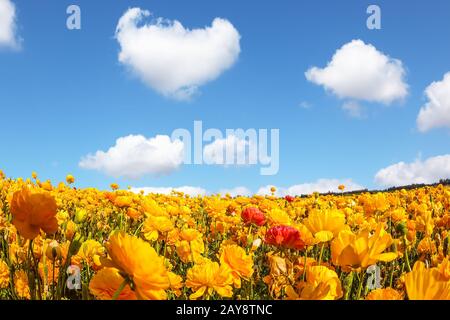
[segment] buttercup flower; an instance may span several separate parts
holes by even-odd
[[[407,294],[410,300],[450,300],[450,282],[442,279],[438,269],[436,268],[426,268],[424,263],[420,261],[415,263],[412,271],[406,274],[405,278],[405,282]]]
[[[349,266],[366,268],[369,266],[374,264],[378,261],[388,262],[397,258],[397,253],[393,252],[383,253],[393,242],[392,236],[385,231],[381,223],[373,235],[372,236],[368,230],[364,230],[357,234],[355,234],[348,230],[344,230],[339,233],[338,237],[333,240],[331,245],[332,259],[334,264],[340,266]]]
[[[111,300],[125,280],[120,274],[118,269],[112,268],[104,268],[96,273],[96,274],[89,284],[89,289],[92,294],[97,298],[101,300]],[[137,300],[136,295],[131,289],[128,283],[127,283],[120,292],[117,296],[116,300]]]
[[[14,193],[11,203],[11,212],[13,217],[12,222],[23,237],[27,239],[34,239],[39,233],[41,229],[48,234],[54,234],[58,229],[58,223],[56,218],[57,206],[54,198],[46,193],[33,193],[27,188],[23,188],[23,189]]]
[[[194,291],[190,296],[190,299],[196,299],[206,294],[210,296],[215,292],[223,297],[231,297],[233,293],[232,290],[233,279],[229,267],[224,264],[220,265],[216,262],[205,259],[201,264],[197,264],[188,270],[187,275],[186,286]]]
[[[338,275],[334,271],[322,266],[313,266],[306,269],[306,282],[300,282],[297,286],[297,291],[291,286],[287,286],[287,294],[290,299],[312,300],[334,300],[342,297],[343,293]]]
[[[222,252],[220,256],[220,260],[221,264],[227,265],[232,271],[233,281],[236,288],[241,288],[241,277],[247,279],[251,277],[253,273],[253,261],[252,256],[247,254],[243,248],[236,245],[226,245],[222,247]]]
[[[106,245],[107,251],[110,257],[110,260],[103,259],[102,262],[106,267],[114,267],[128,277],[134,284],[134,289],[138,299],[166,299],[166,291],[170,285],[168,273],[163,260],[150,245],[150,244],[140,239],[122,232],[115,232],[110,238]]]
[[[403,298],[402,294],[398,291],[392,288],[381,288],[372,291],[367,295],[365,299],[368,300],[403,300]]]
[[[327,210],[323,211],[315,210],[310,213],[307,219],[305,219],[304,224],[311,232],[319,242],[326,242],[331,240],[342,230],[346,229],[345,219],[345,215],[341,212],[337,210]]]

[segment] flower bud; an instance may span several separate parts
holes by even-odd
[[[405,223],[403,222],[399,222],[401,223],[398,223],[396,227],[396,231],[402,235],[402,236],[407,235],[405,234],[409,231],[408,230]]]
[[[75,223],[80,224],[86,219],[87,215],[87,211],[84,209],[78,209],[76,212],[75,217],[74,219]]]
[[[73,239],[69,247],[69,252],[70,256],[75,255],[77,254],[84,240],[80,234],[76,234]]]
[[[61,257],[61,249],[57,241],[55,239],[48,244],[46,251],[46,256],[49,260],[53,261],[57,260],[56,259]]]

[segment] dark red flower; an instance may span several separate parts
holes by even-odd
[[[266,233],[265,238],[265,242],[268,244],[301,250],[305,247],[305,243],[302,238],[299,230],[289,226],[280,225],[280,226],[271,227]]]
[[[286,195],[285,198],[286,201],[290,203],[294,201],[296,199],[294,197],[290,195]]]
[[[263,213],[257,208],[253,207],[249,207],[247,208],[246,208],[242,211],[241,216],[244,221],[244,222],[248,224],[253,223],[259,226],[261,226],[265,224],[265,217]]]

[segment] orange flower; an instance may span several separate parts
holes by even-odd
[[[0,289],[3,289],[8,287],[10,278],[8,265],[4,261],[0,259]]]
[[[109,255],[111,260],[103,259],[102,262],[106,267],[113,267],[120,270],[124,274],[134,283],[134,289],[136,294],[139,299],[152,299],[159,300],[166,299],[167,295],[165,290],[169,289],[170,283],[168,273],[164,263],[164,259],[157,254],[153,247],[148,243],[139,238],[120,232],[115,232],[110,238],[106,246]]]
[[[96,274],[92,279],[89,284],[89,289],[92,294],[97,298],[101,300],[111,300],[121,285],[124,281],[124,278],[120,274],[118,269],[112,268],[104,268],[96,273]],[[133,292],[128,284],[126,284],[122,291],[118,294],[117,300],[136,300],[136,294]]]
[[[56,217],[57,207],[55,199],[47,193],[33,193],[27,188],[23,188],[23,189],[14,193],[11,202],[12,223],[14,224],[20,234],[27,239],[34,239],[39,234],[40,229],[49,234],[55,233],[58,229],[58,223]]]
[[[233,293],[231,284],[234,282],[229,267],[223,264],[219,266],[218,262],[213,262],[205,258],[200,264],[196,264],[187,271],[187,275],[186,286],[194,291],[190,296],[190,299],[196,299],[202,296],[206,293],[208,295],[212,295],[214,291],[223,297],[231,297]]]
[[[398,291],[392,288],[381,288],[372,291],[366,296],[365,300],[403,300],[403,295]]]
[[[306,282],[300,282],[297,286],[297,292],[292,286],[288,286],[286,291],[289,299],[312,300],[333,300],[341,298],[343,295],[341,284],[338,276],[335,271],[331,270],[324,266],[314,266],[306,268]]]

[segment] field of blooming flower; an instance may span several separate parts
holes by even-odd
[[[0,170],[0,299],[308,299],[450,299],[450,263],[449,259],[450,217],[450,187],[441,185],[374,193],[323,195],[315,194],[305,197],[280,197],[270,196],[232,197],[225,195],[194,197],[175,192],[171,195],[135,194],[111,184],[111,191],[101,191],[93,188],[76,189],[73,176],[67,176],[66,182],[54,185],[49,181],[41,182],[35,173],[28,179],[8,179]]]

